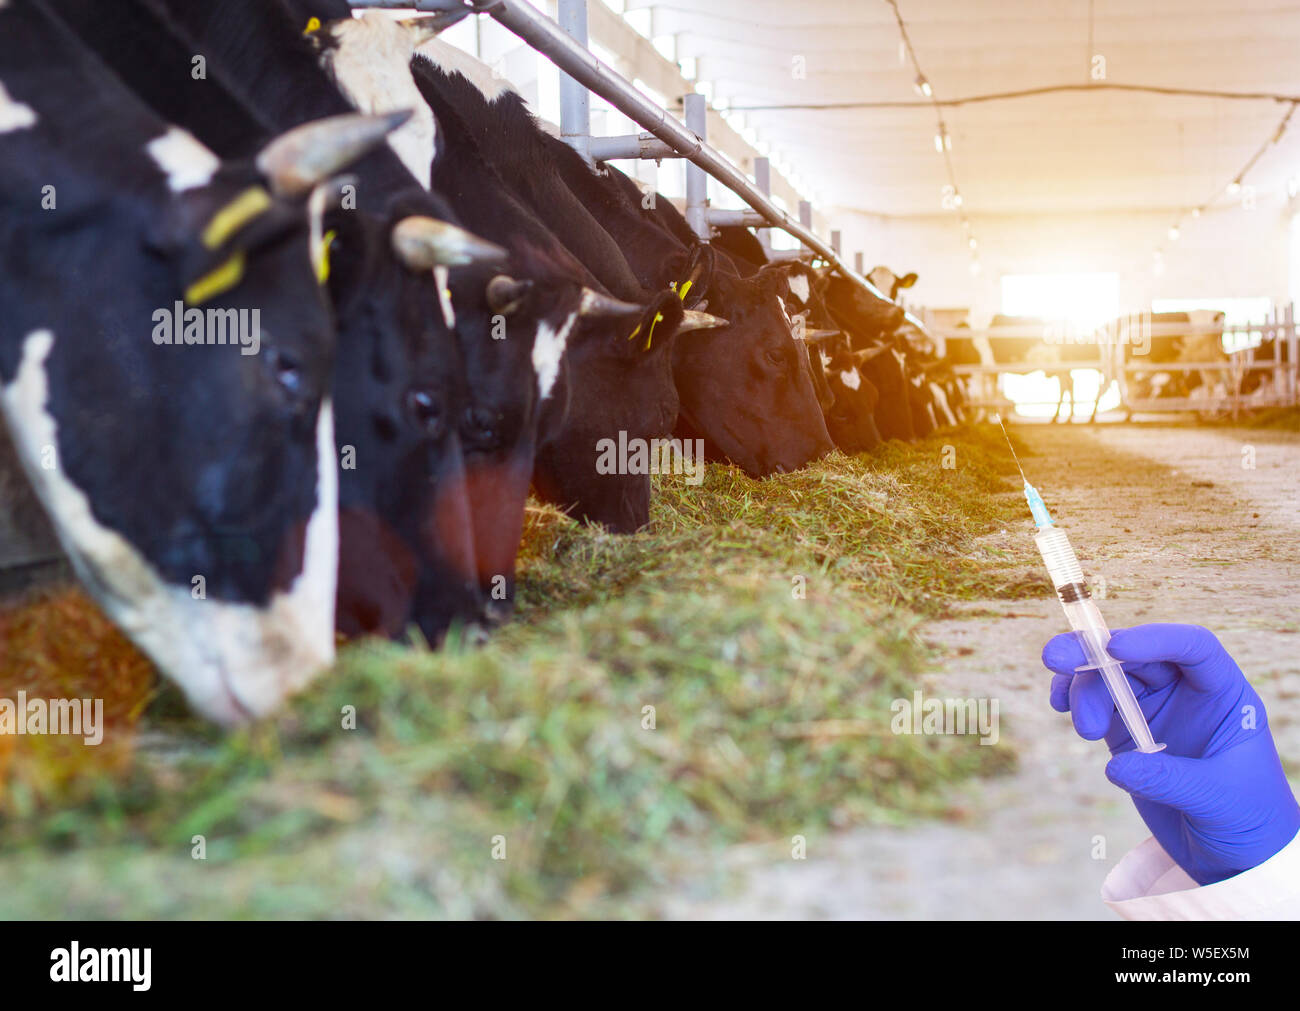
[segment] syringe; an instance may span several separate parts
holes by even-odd
[[[1150,753],[1162,750],[1166,745],[1156,743],[1121,664],[1106,651],[1110,633],[1091,594],[1076,556],[1064,532],[1055,525],[1039,492],[1027,481],[1000,417],[995,416],[1003,430],[1024,482],[1024,493],[1037,529],[1035,540],[1070,625],[1082,647],[1088,662],[1075,670],[1078,674],[1094,668],[1099,671],[1129,733],[1140,752]]]

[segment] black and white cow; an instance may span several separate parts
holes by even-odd
[[[790,277],[779,267],[745,279],[724,255],[716,255],[690,289],[690,297],[730,322],[728,326],[701,331],[677,342],[673,352],[673,375],[681,405],[676,432],[684,438],[702,438],[709,458],[734,462],[752,476],[795,470],[833,449],[807,363],[806,352],[792,332],[790,308],[782,298],[790,291]],[[683,242],[660,216],[678,214],[667,199],[657,193],[648,208],[634,183],[613,167],[602,165],[594,172],[560,141],[542,135],[562,179],[618,245],[624,261],[641,285],[655,288],[680,282],[683,261],[701,262],[696,237]]]
[[[460,301],[460,322],[447,293],[451,274],[478,258],[491,263],[505,252],[446,223],[452,211],[418,183],[398,155],[412,150],[409,136],[392,150],[377,151],[355,169],[356,208],[333,210],[325,224],[332,236],[329,287],[338,315],[340,359],[335,395],[341,448],[339,628],[346,633],[399,633],[412,621],[434,642],[454,619],[473,623],[489,603],[478,578],[495,531],[480,526],[484,507],[471,499],[473,486],[466,465],[466,441],[477,436],[468,395],[475,381],[458,341],[470,302]],[[183,103],[182,114],[233,144],[231,121],[238,113],[212,114],[218,79],[245,83],[240,102],[277,128],[321,112],[351,107],[318,63],[317,47],[304,36],[290,7],[267,0],[226,0],[210,6],[168,2],[178,27],[194,40],[178,58],[197,48],[209,62],[208,80],[199,85],[176,86],[183,98],[159,97],[161,101]],[[478,303],[495,268],[487,266],[476,283]],[[127,48],[141,47],[125,25]]]
[[[81,580],[106,611],[205,715],[230,724],[266,713],[331,660],[337,555],[337,481],[330,385],[334,355],[333,323],[314,268],[315,185],[381,141],[390,123],[356,116],[300,128],[266,146],[253,161],[226,165],[192,136],[155,116],[44,6],[25,0],[0,5],[0,404],[25,470]]]
[[[669,433],[678,408],[671,367],[671,350],[684,329],[719,323],[714,317],[688,312],[673,292],[636,293],[638,302],[615,300],[580,260],[574,256],[500,173],[498,163],[482,145],[481,121],[490,114],[490,103],[473,81],[419,58],[412,65],[413,77],[439,122],[440,151],[434,163],[433,182],[470,227],[509,248],[522,286],[518,311],[530,308],[540,323],[531,351],[543,413],[536,443],[533,480],[539,495],[581,517],[624,533],[642,527],[649,519],[650,479],[647,473],[601,473],[597,466],[603,439],[651,439]],[[502,353],[511,355],[509,318],[504,342],[497,342]],[[562,306],[567,316],[553,315]]]

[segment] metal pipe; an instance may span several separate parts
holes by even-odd
[[[754,159],[754,172],[756,185],[765,198],[771,199],[770,159],[766,157],[759,157]],[[756,233],[761,245],[770,256],[772,249],[770,228],[759,228]]]
[[[840,230],[831,230],[831,246],[833,251],[837,256],[841,255],[842,238],[842,234]]]
[[[603,161],[623,159],[653,160],[657,161],[667,158],[677,158],[682,157],[675,149],[648,132],[634,135],[629,135],[602,137],[591,137],[589,141],[590,158],[594,161]]]
[[[588,164],[592,164],[589,90],[560,69],[560,111],[562,139],[576,150]],[[558,0],[558,24],[575,45],[587,50],[589,43],[587,19],[587,0]]]
[[[751,209],[734,210],[718,209],[707,209],[707,220],[711,226],[720,227],[734,226],[745,227],[757,227],[765,221],[759,213]]]
[[[712,233],[708,219],[707,196],[707,174],[697,162],[686,166],[686,198],[685,217],[692,230],[704,241],[711,241]],[[707,104],[704,96],[694,92],[684,96],[683,101],[687,129],[693,132],[701,145],[707,137]]]
[[[472,0],[473,9],[487,13],[563,70],[640,125],[736,193],[772,225],[790,233],[849,280],[881,298],[882,293],[840,260],[827,243],[773,204],[756,186],[699,138],[581,46],[576,45],[557,24],[523,0]],[[426,4],[430,10],[446,0],[409,0],[418,8]]]

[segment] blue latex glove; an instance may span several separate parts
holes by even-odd
[[[1105,769],[1109,781],[1131,793],[1139,813],[1163,849],[1195,880],[1202,885],[1220,881],[1262,863],[1285,847],[1300,829],[1300,809],[1284,774],[1259,696],[1213,634],[1198,625],[1150,624],[1114,631],[1107,650],[1122,663],[1157,742],[1166,744],[1165,750],[1151,755],[1137,752],[1098,671],[1073,673],[1087,661],[1073,632],[1053,637],[1042,650],[1043,664],[1054,672],[1049,699],[1054,710],[1071,713],[1076,731],[1087,740],[1105,739],[1113,756]]]

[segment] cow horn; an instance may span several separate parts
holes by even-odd
[[[505,260],[507,251],[451,223],[424,216],[408,216],[399,221],[393,228],[391,240],[394,253],[405,266],[416,271],[432,269],[437,266],[464,266],[477,262]]]
[[[469,6],[463,6],[448,10],[435,12],[427,16],[403,19],[399,22],[412,36],[412,44],[417,47],[434,38],[443,31],[461,21],[473,11]]]
[[[881,344],[874,347],[855,352],[854,357],[858,364],[862,365],[874,359],[884,352],[891,349],[889,344]]]
[[[643,306],[619,300],[586,287],[584,289],[578,312],[578,316],[627,317],[639,316],[645,311]]]
[[[314,186],[356,161],[383,142],[388,133],[405,123],[411,114],[410,109],[378,116],[347,114],[329,117],[300,125],[280,135],[266,146],[257,156],[256,165],[277,195],[293,198],[306,196]]]
[[[820,329],[805,332],[804,340],[814,343],[821,343],[829,341],[842,336],[842,331],[835,329]]]
[[[517,310],[522,300],[531,289],[533,282],[527,279],[517,280],[505,274],[498,274],[489,281],[486,287],[486,301],[492,312],[507,315]]]
[[[677,329],[679,333],[697,330],[723,327],[729,325],[729,321],[698,310],[686,310],[683,315],[683,320]]]

